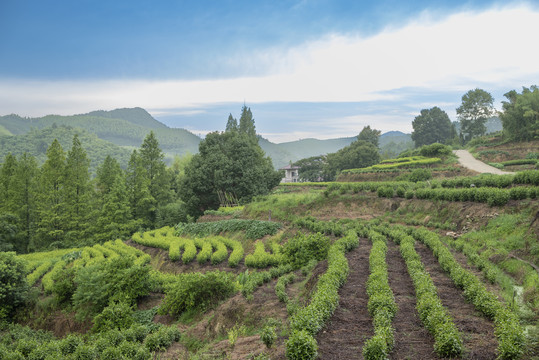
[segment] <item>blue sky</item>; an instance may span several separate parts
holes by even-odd
[[[539,83],[539,48],[535,45],[539,27],[539,2],[447,1],[165,1],[102,1],[0,0],[0,115],[15,113],[25,116],[84,113],[93,110],[140,106],[169,126],[186,128],[198,134],[224,129],[229,112],[237,117],[244,102],[252,108],[258,132],[275,142],[311,137],[326,138],[356,135],[366,124],[384,131],[396,130],[411,132],[411,122],[421,109],[439,105],[455,121],[455,109],[466,91],[479,87],[491,92],[499,109],[505,92]]]

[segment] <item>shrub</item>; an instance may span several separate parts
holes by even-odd
[[[432,174],[430,170],[428,169],[418,168],[420,169],[415,169],[410,173],[409,177],[409,181],[413,182],[426,181],[432,178]]]
[[[271,348],[273,345],[277,337],[276,330],[274,326],[265,326],[262,330],[261,335],[260,333],[260,338],[267,348]]]
[[[308,263],[311,259],[324,260],[327,256],[330,245],[330,239],[327,237],[319,233],[306,235],[302,233],[299,233],[284,245],[283,252],[286,259],[296,267],[298,268]]]
[[[26,277],[27,274],[25,261],[17,257],[14,252],[0,252],[0,321],[5,318],[9,318],[13,311],[18,307],[24,304],[29,288]]]
[[[378,197],[381,197],[392,198],[394,194],[394,191],[392,187],[390,186],[383,186],[378,188],[377,193]]]
[[[423,156],[429,157],[438,156],[445,156],[450,155],[452,151],[451,147],[438,143],[432,143],[434,144],[426,145],[422,146],[419,150],[419,153]]]
[[[108,261],[105,260],[90,266],[87,266],[79,270],[75,276],[75,282],[77,287],[73,296],[73,304],[81,311],[83,315],[87,314],[98,313],[108,304],[110,300],[124,300],[132,304],[139,296],[147,295],[152,285],[150,282],[149,267],[134,264],[135,258],[128,255],[128,257],[118,257]]]
[[[170,314],[175,316],[190,310],[204,310],[209,306],[218,302],[226,298],[230,295],[235,292],[236,288],[234,283],[235,279],[234,275],[226,272],[214,271],[215,272],[181,274],[177,276],[177,280],[167,286],[165,298],[159,310],[160,314]]]
[[[294,331],[286,342],[286,355],[287,359],[294,360],[307,360],[314,359],[318,356],[317,349],[317,343],[313,336],[303,329],[298,331]]]
[[[111,301],[107,307],[105,307],[101,313],[94,317],[94,324],[92,330],[95,332],[101,332],[116,329],[120,330],[129,328],[134,322],[133,314],[134,312],[131,304],[124,301]]]

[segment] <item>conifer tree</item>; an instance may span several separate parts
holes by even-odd
[[[89,184],[89,166],[90,162],[85,151],[82,146],[77,134],[73,139],[72,147],[67,156],[65,171],[64,199],[65,203],[65,218],[66,240],[74,244],[78,241],[84,240],[89,234],[85,230],[89,228],[89,216],[91,212],[91,206],[90,202],[93,198]]]
[[[236,119],[231,115],[233,114],[229,114],[228,120],[227,122],[225,131],[228,132],[234,131],[238,131],[238,123]]]
[[[15,157],[10,152],[6,155],[3,163],[0,168],[0,210],[6,210],[6,206],[9,202],[9,190],[12,178],[14,173],[17,166],[17,162]]]
[[[36,199],[38,188],[38,181],[39,169],[35,158],[27,153],[24,153],[19,159],[13,176],[9,190],[10,194],[10,201],[7,205],[10,212],[17,216],[18,222],[18,231],[14,247],[17,252],[27,252],[36,230]]]
[[[133,219],[129,203],[127,189],[125,183],[125,177],[120,173],[115,179],[109,192],[104,195],[101,211],[96,223],[97,230],[95,236],[97,242],[103,242],[120,238],[125,238],[135,231],[138,226]]]
[[[39,217],[39,222],[33,247],[40,248],[49,246],[52,242],[61,242],[57,245],[63,245],[65,233],[64,219],[65,211],[64,193],[65,177],[65,152],[56,138],[47,149],[47,158],[41,169],[39,180],[38,211]]]
[[[246,134],[249,138],[254,139],[256,142],[256,133],[254,121],[251,110],[244,105],[242,108],[242,111],[241,116],[239,122],[239,129],[240,133]]]
[[[163,205],[171,201],[172,196],[171,185],[171,178],[166,170],[166,166],[163,160],[164,158],[164,154],[160,148],[154,133],[151,131],[144,140],[140,150],[140,162],[146,171],[146,175],[148,180],[148,187],[150,194],[155,200],[159,204]]]
[[[116,180],[116,178],[122,174],[122,170],[117,160],[109,155],[107,156],[101,165],[97,168],[96,185],[98,193],[101,198],[110,192]]]
[[[148,177],[140,156],[136,150],[134,150],[131,156],[126,173],[126,180],[129,203],[134,220],[141,220],[144,226],[150,227],[153,223],[156,210],[156,201],[151,195],[149,189]]]

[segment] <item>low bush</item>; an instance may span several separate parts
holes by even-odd
[[[235,276],[230,273],[218,271],[203,273],[189,273],[177,275],[175,281],[166,286],[164,300],[159,309],[159,313],[177,316],[186,311],[193,310],[198,310],[202,311],[231,295],[236,291],[235,280]]]
[[[297,330],[292,333],[289,337],[285,344],[286,346],[286,355],[287,359],[294,360],[309,360],[314,359],[318,356],[317,347],[317,343],[313,336],[308,332],[304,330]]]
[[[308,263],[312,259],[322,260],[327,257],[330,246],[330,239],[327,237],[319,233],[306,235],[300,232],[294,237],[288,240],[288,241],[283,248],[283,254],[287,261],[298,268]]]

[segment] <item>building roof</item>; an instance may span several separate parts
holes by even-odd
[[[287,165],[279,169],[280,170],[296,170],[300,169],[300,167],[291,165],[290,163],[289,165]]]

